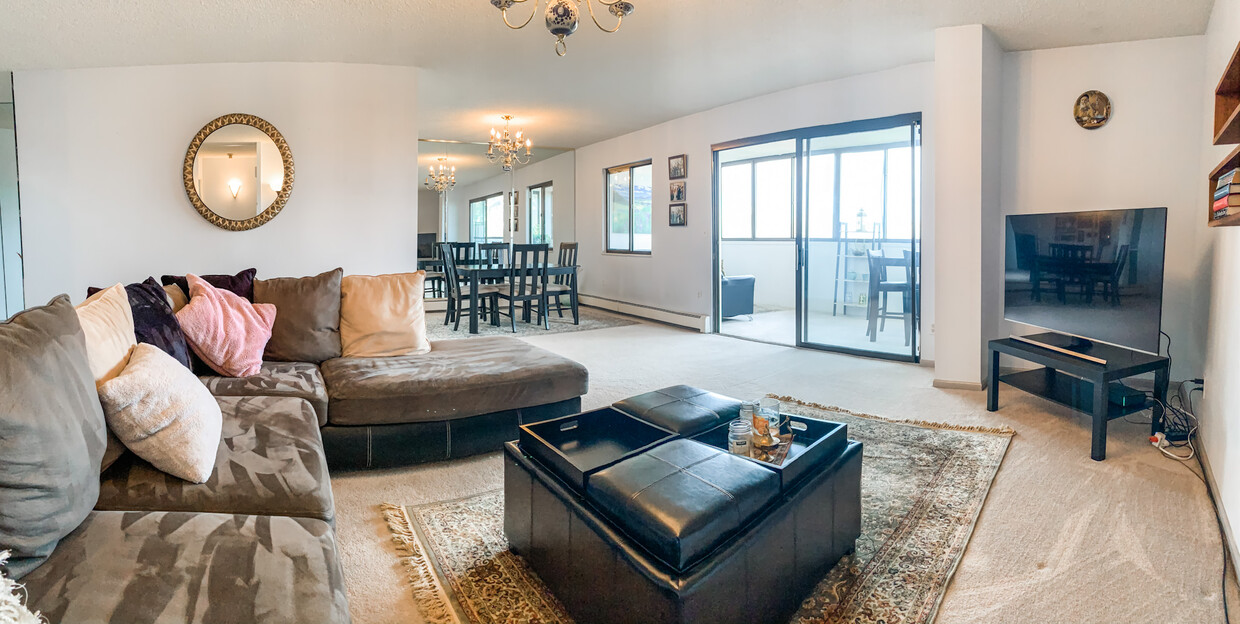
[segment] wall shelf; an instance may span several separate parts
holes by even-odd
[[[1215,92],[1214,145],[1240,144],[1240,45],[1238,45],[1221,77]],[[1213,199],[1219,177],[1240,166],[1240,147],[1236,147],[1210,174],[1208,191],[1207,222],[1210,227],[1233,226],[1240,226],[1240,205],[1228,211],[1234,213],[1220,219],[1214,219]]]
[[[1216,189],[1218,179],[1224,174],[1231,170],[1240,166],[1240,146],[1238,146],[1210,173],[1207,197],[1210,203],[1207,209],[1207,218],[1209,227],[1233,226],[1240,225],[1240,207],[1233,207],[1234,213],[1220,219],[1215,219],[1213,213],[1213,196]]]
[[[1240,142],[1240,46],[1238,46],[1220,80],[1215,93],[1214,136],[1214,145],[1235,144]]]

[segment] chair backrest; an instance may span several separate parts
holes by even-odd
[[[474,263],[476,256],[476,245],[472,242],[453,242],[448,244],[450,252],[449,256],[458,264]]]
[[[869,249],[871,250],[866,250],[867,254],[870,279],[871,284],[875,284],[875,280],[882,282],[887,280],[886,267],[882,250]]]
[[[1120,247],[1117,253],[1115,266],[1112,278],[1113,280],[1118,281],[1121,277],[1126,267],[1130,252],[1130,246],[1126,244]]]
[[[511,254],[511,245],[508,243],[480,243],[478,246],[478,262],[489,267],[500,267],[507,266],[509,258]]]
[[[542,244],[518,244],[512,246],[512,261],[509,276],[509,282],[515,294],[522,295],[531,294],[534,286],[544,287],[547,282],[547,274],[546,270],[549,263],[550,247]]]
[[[1068,260],[1091,260],[1093,253],[1093,247],[1089,245],[1072,244],[1052,243],[1050,246],[1051,256],[1057,259]]]
[[[439,243],[437,246],[443,260],[444,276],[447,287],[454,298],[460,298],[460,282],[458,276],[457,265],[452,246],[456,243]]]
[[[574,266],[577,264],[578,250],[578,243],[574,242],[562,242],[559,247],[559,254],[557,262],[557,266],[562,267]],[[561,274],[554,278],[556,284],[563,284],[567,283],[569,276]]]

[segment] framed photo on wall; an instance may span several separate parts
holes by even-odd
[[[669,180],[679,180],[687,178],[687,155],[681,153],[681,155],[669,157]]]
[[[687,205],[683,203],[674,203],[669,205],[669,226],[687,226]]]
[[[669,198],[671,202],[683,202],[687,200],[686,182],[682,181],[675,181],[670,183],[670,196]]]

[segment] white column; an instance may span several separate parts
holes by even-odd
[[[937,255],[935,269],[935,386],[981,389],[986,382],[986,342],[997,337],[1002,293],[1002,268],[996,261],[1001,258],[1002,226],[999,203],[999,163],[1002,66],[1002,49],[984,25],[971,25],[936,29],[935,78],[935,230]]]

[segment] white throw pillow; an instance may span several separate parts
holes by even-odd
[[[222,413],[216,400],[192,372],[159,348],[143,343],[134,348],[128,364],[118,376],[102,384],[99,391],[108,426],[125,446],[160,470],[191,482],[202,483],[209,479],[214,468],[222,431]]]

